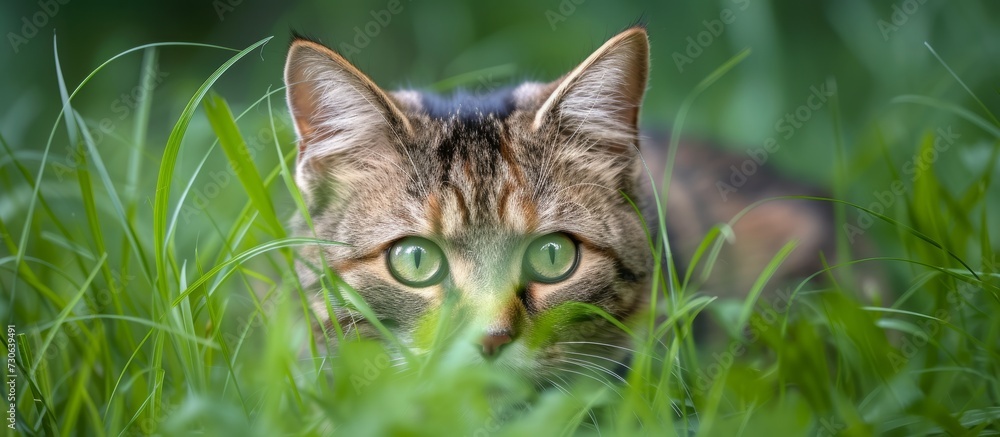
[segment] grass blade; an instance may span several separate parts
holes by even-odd
[[[166,248],[168,244],[166,237],[166,225],[173,175],[182,141],[195,110],[210,88],[231,66],[254,50],[270,41],[271,37],[267,37],[255,43],[233,56],[219,67],[198,89],[183,110],[168,139],[161,162],[156,187],[156,193],[154,203],[154,216],[153,237],[157,279],[161,293],[169,289],[167,282],[166,257]]]
[[[241,135],[228,105],[225,100],[215,93],[210,93],[204,104],[205,112],[231,165],[253,204],[269,227],[272,235],[281,238],[285,233],[283,227],[278,218],[260,175],[250,156],[246,143]]]

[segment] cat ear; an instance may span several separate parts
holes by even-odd
[[[369,78],[338,53],[320,44],[304,39],[296,39],[292,43],[288,53],[285,70],[285,78],[287,99],[299,139],[299,165],[307,163],[315,164],[326,158],[345,153],[370,151],[374,145],[395,145],[403,135],[410,136],[412,132],[409,121],[388,96]]]
[[[647,81],[649,61],[648,35],[643,27],[633,27],[613,37],[591,55],[582,63],[559,81],[555,89],[535,115],[533,127],[536,131],[547,124],[554,123],[562,129],[604,142],[615,149],[631,148],[637,137],[638,114]]]

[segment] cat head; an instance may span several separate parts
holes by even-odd
[[[303,249],[300,276],[313,293],[319,289],[324,263],[361,296],[376,318],[409,348],[419,352],[430,343],[423,327],[442,318],[458,320],[474,341],[467,342],[470,357],[533,379],[565,368],[578,372],[592,362],[609,369],[608,360],[622,361],[629,336],[593,308],[624,322],[644,308],[651,268],[648,243],[638,211],[640,169],[637,121],[648,73],[648,40],[644,29],[636,27],[616,35],[565,76],[550,83],[527,83],[481,95],[459,93],[449,98],[407,90],[387,93],[338,53],[318,43],[298,37],[291,43],[285,73],[287,97],[299,140],[296,178],[311,217],[311,228],[301,219],[301,232],[346,244]],[[338,298],[329,303],[317,296],[313,308],[320,319],[333,317],[324,327],[332,332],[335,321],[350,335],[380,337],[371,320]]]

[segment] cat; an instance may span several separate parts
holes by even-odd
[[[410,90],[386,92],[337,52],[315,41],[296,35],[290,45],[285,71],[287,99],[299,140],[296,180],[306,202],[316,237],[347,244],[302,249],[299,274],[308,290],[316,292],[312,310],[327,320],[328,304],[317,291],[324,263],[362,297],[374,316],[408,348],[419,351],[428,347],[418,331],[422,322],[435,318],[444,302],[455,302],[477,341],[467,349],[474,362],[501,367],[532,380],[557,371],[568,362],[625,363],[630,347],[630,336],[600,314],[559,311],[570,303],[590,304],[627,324],[648,308],[654,266],[645,227],[657,229],[650,179],[660,181],[666,149],[662,137],[642,138],[637,121],[649,74],[649,46],[646,28],[635,25],[614,36],[568,73],[549,83],[528,82],[482,95],[460,93],[447,97]],[[735,157],[697,144],[681,144],[666,208],[667,228],[680,261],[689,257],[706,231],[764,195],[816,193],[761,170],[752,183],[723,203],[714,187]],[[721,261],[732,275],[708,286],[742,291],[786,240],[801,241],[778,275],[786,276],[819,270],[818,252],[832,248],[833,227],[829,209],[772,201],[749,213],[734,228],[739,238],[722,253]],[[333,317],[320,327],[333,333],[335,323],[352,336],[380,338],[379,329],[356,308],[332,301]],[[300,216],[299,234],[313,235]]]

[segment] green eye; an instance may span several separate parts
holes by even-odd
[[[391,273],[399,282],[412,287],[424,287],[436,284],[442,280],[447,271],[445,256],[439,247],[429,240],[419,237],[412,236],[401,239],[389,249],[387,256],[388,267]]]
[[[575,243],[566,235],[562,233],[553,233],[539,237],[530,243],[524,257],[524,266],[531,279],[539,282],[548,283],[560,282],[570,276],[576,268],[578,260],[578,251]]]

